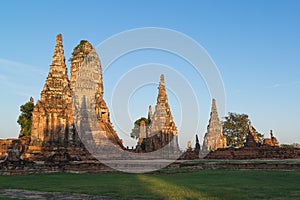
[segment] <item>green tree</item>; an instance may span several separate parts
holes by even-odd
[[[256,132],[257,138],[258,136],[259,143],[263,144],[264,138],[264,134],[257,132],[256,130],[253,126],[253,130],[255,130]]]
[[[21,134],[25,136],[30,136],[31,132],[32,120],[32,112],[34,108],[34,104],[32,100],[20,106],[20,109],[21,113],[18,118],[17,122],[20,124],[21,128]]]
[[[247,114],[241,114],[233,113],[229,112],[228,116],[226,116],[224,121],[222,122],[223,128],[223,133],[226,137],[228,146],[239,147],[241,147],[246,141],[246,137],[248,133],[248,126],[250,122],[250,121]],[[255,128],[253,126],[253,129],[256,133],[260,143],[264,142],[263,141],[263,134],[257,132]]]
[[[148,119],[144,117],[141,117],[141,118],[135,121],[134,124],[134,128],[132,130],[130,136],[131,134],[131,137],[136,139],[139,138],[140,130],[140,125],[141,121],[145,121],[146,126],[150,125],[149,124]]]

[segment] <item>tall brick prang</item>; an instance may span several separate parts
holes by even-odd
[[[222,130],[222,126],[218,116],[217,108],[215,99],[213,99],[212,102],[211,112],[210,117],[209,124],[207,127],[207,132],[205,135],[202,148],[202,151],[213,151],[218,149],[219,148],[225,148],[226,146],[226,137],[223,135]]]

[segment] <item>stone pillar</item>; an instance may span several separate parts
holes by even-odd
[[[138,143],[138,145],[141,145],[143,140],[146,138],[146,124],[144,120],[141,120],[140,125],[140,133]]]

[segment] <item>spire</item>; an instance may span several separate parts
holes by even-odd
[[[273,138],[273,132],[274,131],[270,130],[270,137]]]
[[[249,119],[248,129],[250,133],[253,133],[253,127],[251,121]]]
[[[212,102],[212,104],[210,116],[209,124],[208,128],[214,129],[218,131],[220,134],[222,131],[222,127],[219,119],[218,114],[216,103],[216,101],[213,97]],[[211,131],[213,131],[212,129]],[[209,130],[208,132],[210,132]]]
[[[148,112],[148,120],[150,124],[152,120],[152,114],[153,116],[152,111],[152,107],[153,106],[149,105]]]
[[[67,68],[65,62],[64,52],[62,42],[62,36],[63,35],[59,34],[56,37],[56,44],[54,49],[54,53],[52,59],[52,64],[50,65],[50,69],[43,89],[41,93],[41,101],[45,102],[48,101],[51,96],[60,96],[65,97],[70,95],[69,81],[67,72]],[[56,104],[58,103],[54,103],[52,104]]]
[[[149,106],[148,113],[148,119],[150,119],[150,124],[147,128],[146,135],[148,139],[146,140],[145,149],[146,152],[155,151],[167,145],[169,145],[171,151],[177,151],[179,147],[178,142],[178,134],[176,126],[172,116],[170,107],[168,103],[163,73],[160,77],[160,80],[158,90],[157,103],[156,103],[154,112],[152,115],[152,108],[153,107]]]
[[[203,150],[208,151],[226,147],[226,137],[223,135],[222,130],[222,126],[219,119],[217,110],[216,101],[215,99],[212,99],[212,104],[209,122],[209,124],[207,128],[207,132],[205,135],[203,143]]]
[[[54,50],[54,54],[52,58],[52,64],[50,66],[50,73],[53,73],[55,71],[62,73],[63,75],[67,75],[67,69],[66,67],[64,53],[62,41],[62,34],[58,34],[56,37],[56,44]]]
[[[253,127],[251,121],[249,121],[248,127],[248,131],[249,133],[248,134],[252,135],[253,138],[256,143],[260,142],[259,141],[258,137],[257,136],[256,131]]]
[[[215,99],[212,99],[212,105],[211,112],[211,116],[214,115],[213,117],[218,118],[218,114],[217,110],[216,101]]]
[[[244,145],[247,147],[254,147],[259,146],[259,142],[258,138],[256,134],[256,132],[252,125],[251,121],[249,121],[248,128],[248,134],[246,136],[246,143]]]
[[[152,134],[152,133],[156,134],[157,131],[162,131],[163,127],[168,128],[171,130],[172,134],[177,135],[177,129],[173,120],[173,119],[168,101],[165,85],[164,79],[164,75],[163,74],[160,76],[160,80],[158,89],[158,93],[157,102],[155,108],[154,114],[152,116],[152,109],[153,108],[149,107],[149,111],[151,114],[151,129],[150,133]]]
[[[159,90],[157,100],[157,104],[163,103],[167,103],[168,100],[167,97],[165,85],[164,79],[164,75],[162,74],[161,73],[159,86],[158,88]]]
[[[199,138],[198,140],[198,136],[196,133],[196,138],[195,151],[197,154],[198,156],[201,146],[200,148]]]
[[[32,117],[33,125],[31,130],[32,141],[37,140],[39,144],[50,142],[56,142],[63,143],[67,141],[69,137],[73,134],[71,128],[69,128],[72,122],[72,100],[71,93],[69,85],[69,81],[65,61],[64,52],[62,42],[62,35],[58,34],[56,37],[56,42],[52,59],[52,63],[42,91],[41,92],[41,97],[39,101],[37,101]]]
[[[160,77],[160,84],[163,84],[164,86],[164,74],[161,74]]]
[[[196,133],[196,143],[199,143],[198,135]]]

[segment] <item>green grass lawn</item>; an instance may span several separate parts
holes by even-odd
[[[50,174],[28,175],[0,176],[0,188],[11,189],[22,189],[40,191],[52,191],[68,193],[83,193],[102,196],[113,197],[143,198],[146,199],[244,199],[300,199],[300,171],[270,170],[201,170],[187,173],[161,174],[131,174],[113,173],[91,174]]]

